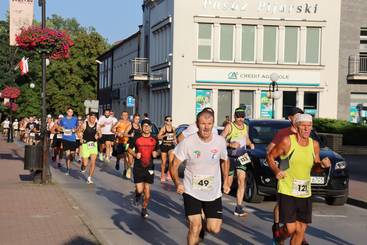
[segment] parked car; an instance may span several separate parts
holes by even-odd
[[[279,129],[289,127],[291,123],[287,120],[246,120],[249,127],[249,135],[251,140],[255,145],[255,149],[250,151],[249,154],[252,162],[247,172],[246,184],[246,201],[256,203],[263,201],[264,196],[276,195],[276,178],[266,162],[266,147],[272,140],[275,134]],[[324,197],[327,204],[332,205],[344,205],[348,197],[348,193],[349,173],[347,164],[344,158],[337,153],[326,147],[323,140],[312,130],[311,137],[319,142],[320,146],[320,158],[328,157],[331,161],[331,167],[322,173],[311,173],[311,186],[313,195]]]

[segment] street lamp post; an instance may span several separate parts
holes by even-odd
[[[272,119],[276,118],[275,117],[275,108],[274,110],[275,99],[279,99],[278,88],[278,84],[277,82],[279,78],[279,75],[276,73],[272,73],[270,76],[271,83],[269,84],[269,88],[268,90],[272,99]]]
[[[9,105],[10,115],[9,113],[10,119],[9,127],[8,131],[7,140],[8,143],[12,143],[14,142],[13,137],[13,112],[12,103],[13,103],[12,99],[9,99]]]

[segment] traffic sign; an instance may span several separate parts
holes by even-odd
[[[135,98],[132,96],[128,96],[126,99],[126,106],[129,107],[135,107]]]

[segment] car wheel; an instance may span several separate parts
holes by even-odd
[[[348,194],[344,195],[346,196],[338,197],[325,197],[325,200],[328,205],[339,206],[341,206],[345,204],[348,198]]]
[[[248,170],[246,174],[246,180],[245,199],[246,201],[252,203],[260,203],[264,200],[264,196],[259,195],[258,192],[257,184],[252,170]]]

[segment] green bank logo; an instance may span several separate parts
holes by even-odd
[[[228,79],[235,80],[239,79],[238,78],[238,73],[236,72],[229,72],[228,75]]]

